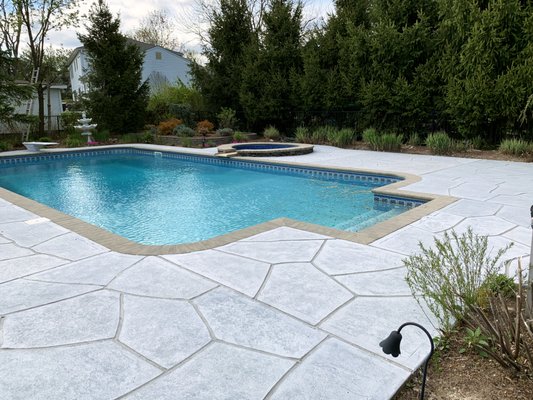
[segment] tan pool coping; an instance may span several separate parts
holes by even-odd
[[[0,187],[0,198],[34,213],[95,242],[111,250],[127,254],[144,255],[158,255],[186,253],[210,249],[221,246],[282,226],[297,228],[336,238],[363,244],[368,244],[416,221],[456,201],[456,197],[422,193],[400,190],[401,188],[420,181],[420,177],[412,174],[362,169],[342,168],[331,168],[318,164],[300,163],[283,161],[259,160],[255,157],[234,157],[232,159],[307,168],[319,168],[324,170],[392,176],[402,178],[403,180],[372,190],[377,194],[422,200],[427,202],[399,215],[357,232],[349,232],[286,218],[279,218],[198,242],[184,244],[164,245],[148,245],[140,244],[47,206]],[[79,151],[92,151],[102,149],[129,148],[153,151],[163,151],[182,154],[190,154],[215,158],[215,155],[164,146],[133,144],[131,145],[118,145],[71,149],[50,149],[38,153],[20,152],[5,154],[0,154],[0,157],[16,157]]]

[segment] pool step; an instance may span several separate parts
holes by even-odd
[[[236,152],[226,152],[224,153],[218,153],[214,155],[217,157],[228,158],[233,157],[238,155],[238,153]]]
[[[336,228],[342,230],[353,232],[359,231],[364,229],[377,223],[383,221],[392,217],[398,214],[397,210],[393,209],[384,213],[376,210],[372,210],[343,223],[337,225]]]
[[[362,223],[378,215],[378,211],[374,210],[370,210],[354,217],[349,220],[340,223],[335,226],[336,229],[345,230],[351,230],[352,227],[357,226]]]

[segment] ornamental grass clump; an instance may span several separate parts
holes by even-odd
[[[295,133],[295,138],[296,142],[303,143],[310,143],[311,141],[311,134],[308,128],[303,126],[301,127],[297,127]]]
[[[524,156],[528,154],[533,153],[533,143],[528,142],[524,140],[520,139],[512,138],[514,139],[507,139],[502,141],[499,146],[499,150],[501,153],[516,156]]]
[[[367,128],[363,133],[363,140],[372,150],[381,151],[400,151],[403,140],[403,135],[398,135],[394,133],[380,133],[373,128]]]
[[[313,132],[311,136],[311,142],[315,144],[323,144],[328,142],[329,138],[336,134],[337,129],[335,127],[329,126],[318,126]]]
[[[456,145],[455,141],[451,138],[444,132],[435,132],[428,135],[426,139],[426,145],[429,149],[432,154],[441,155],[447,155],[453,153],[456,149]]]
[[[331,131],[328,137],[328,141],[333,145],[339,147],[346,147],[351,145],[354,141],[356,136],[355,131],[349,128],[344,128],[339,130]]]
[[[278,129],[272,126],[270,126],[264,129],[263,135],[265,139],[274,141],[280,139],[280,133]]]

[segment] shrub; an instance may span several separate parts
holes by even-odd
[[[86,139],[80,135],[74,134],[67,136],[65,140],[65,145],[70,148],[75,147],[81,147],[85,145],[86,143]]]
[[[173,134],[177,136],[184,137],[192,137],[196,135],[196,131],[191,128],[187,126],[182,124],[175,127],[173,131]]]
[[[221,108],[220,112],[217,114],[217,118],[219,123],[219,127],[222,128],[226,128],[233,129],[237,123],[236,112],[236,111],[230,108]]]
[[[189,137],[183,137],[180,141],[181,146],[186,147],[192,147],[192,139]]]
[[[104,143],[108,142],[110,135],[110,134],[109,130],[98,130],[92,135],[95,141],[102,143]]]
[[[338,130],[334,127],[330,126],[325,125],[327,126],[320,126],[315,129],[312,134],[311,139],[312,143],[318,144],[322,144],[327,142],[329,138],[333,136],[336,132]]]
[[[504,274],[499,274],[492,276],[487,280],[486,285],[487,289],[491,295],[497,295],[501,294],[504,298],[511,298],[515,294],[516,290],[516,285],[513,278],[509,277]]]
[[[521,260],[519,257],[517,271],[518,283],[510,299],[505,299],[503,293],[499,292],[488,297],[488,306],[484,307],[476,304],[469,307],[469,311],[465,318],[465,323],[470,329],[474,329],[487,338],[483,342],[473,343],[478,352],[490,357],[496,361],[503,367],[517,373],[527,372],[531,377],[533,361],[533,321],[531,311],[525,303],[524,285],[522,274]],[[489,284],[495,281],[503,282],[501,278],[489,278]],[[514,304],[510,308],[508,304],[511,299]],[[503,286],[509,286],[510,282],[506,281]]]
[[[154,135],[150,132],[148,131],[139,136],[139,140],[141,143],[145,143],[149,144],[154,143],[155,139]]]
[[[78,121],[81,117],[80,113],[67,111],[68,112],[63,112],[61,115],[61,124],[63,128],[63,131],[65,135],[69,135],[75,133],[76,131],[74,127],[76,125],[78,125]]]
[[[191,124],[193,119],[194,110],[203,109],[203,100],[201,94],[196,89],[180,84],[175,85],[163,84],[151,95],[147,106],[147,110],[152,117],[152,122],[157,124],[165,119],[173,117],[180,119],[187,124]]]
[[[43,142],[52,142],[53,140],[52,138],[45,136],[44,137],[40,137],[38,140],[38,141]]]
[[[304,143],[309,143],[311,139],[311,137],[309,129],[305,127],[297,127],[295,133],[295,139],[297,142]]]
[[[141,135],[137,133],[128,133],[120,136],[119,141],[121,143],[138,143],[143,142],[143,140],[142,135]]]
[[[426,145],[430,150],[431,154],[441,155],[445,155],[453,153],[456,149],[456,142],[445,133],[446,132],[440,132],[430,133],[426,139]]]
[[[168,107],[168,114],[175,118],[181,119],[185,124],[190,125],[193,123],[194,114],[190,105],[186,104],[170,104]]]
[[[233,134],[233,140],[237,142],[245,142],[248,140],[248,136],[244,133],[238,131]]]
[[[349,128],[345,128],[337,131],[331,131],[329,136],[328,141],[335,146],[340,147],[346,147],[350,145],[354,142],[356,136],[355,131]]]
[[[266,127],[263,133],[264,138],[270,140],[278,140],[280,139],[280,135],[279,130],[272,126]]]
[[[514,139],[508,139],[504,140],[500,143],[499,150],[502,153],[510,155],[519,156],[523,156],[529,153],[533,153],[533,143],[531,143],[521,139],[517,139],[513,138]]]
[[[413,294],[423,296],[432,312],[439,320],[444,329],[448,330],[452,327],[454,320],[461,321],[469,308],[479,304],[480,292],[486,281],[499,272],[498,262],[511,245],[498,250],[494,257],[491,257],[488,247],[488,237],[474,234],[470,227],[464,234],[458,235],[454,230],[450,234],[446,232],[442,240],[434,239],[435,248],[429,248],[420,243],[421,254],[413,255],[404,260],[404,264],[407,268],[406,280]]]
[[[0,141],[0,151],[9,151],[13,149],[13,145],[9,142],[7,141]]]
[[[216,147],[217,145],[215,141],[209,141],[206,143],[206,147]]]
[[[174,129],[178,126],[182,124],[182,120],[176,118],[172,118],[165,121],[160,122],[158,126],[158,129],[161,135],[169,135],[173,133]]]
[[[217,135],[222,136],[232,136],[234,132],[233,129],[229,128],[221,128],[223,129],[219,129],[216,131]]]
[[[207,120],[202,120],[204,121],[199,121],[196,126],[196,131],[203,136],[205,136],[214,129],[214,124]]]

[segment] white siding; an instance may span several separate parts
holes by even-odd
[[[144,82],[151,76],[158,76],[166,78],[169,84],[175,84],[179,81],[188,86],[190,84],[189,67],[189,61],[183,57],[175,53],[158,46],[155,46],[145,52],[142,78]],[[157,82],[151,82],[151,86],[157,85]],[[158,52],[161,55],[159,60],[157,56]]]
[[[54,132],[59,129],[57,116],[60,116],[63,111],[62,104],[62,97],[61,92],[65,87],[64,85],[60,88],[52,88],[50,92],[51,116],[52,116],[51,121],[52,121],[51,128]],[[45,126],[45,130],[49,129],[47,120],[48,112],[48,91],[44,90],[44,104]],[[23,102],[16,107],[15,108],[15,114],[25,114],[27,103]],[[38,100],[36,94],[32,104],[31,115],[38,115]],[[6,125],[0,124],[0,133],[8,133],[12,131],[13,127],[7,127]],[[25,124],[19,124],[14,127],[14,131],[25,132]]]
[[[78,50],[77,54],[72,62],[69,66],[69,71],[70,75],[71,85],[73,100],[77,100],[81,94],[87,91],[86,85],[83,83],[81,79],[88,69],[88,63],[87,58],[83,50]]]
[[[143,82],[150,78],[150,86],[152,90],[156,89],[163,81],[173,85],[180,81],[189,87],[191,80],[189,73],[190,71],[189,60],[178,54],[161,47],[156,46],[145,51],[143,64],[142,79]],[[77,53],[69,67],[70,76],[73,100],[77,100],[81,93],[86,93],[88,89],[81,79],[89,68],[89,63],[86,55],[83,49],[76,49]]]

